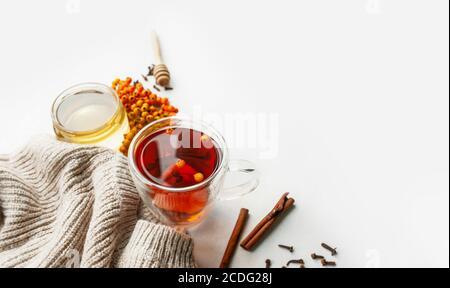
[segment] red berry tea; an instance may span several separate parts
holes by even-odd
[[[216,171],[221,152],[213,138],[203,133],[192,129],[182,128],[158,131],[150,135],[139,143],[135,151],[135,159],[139,172],[152,182],[168,188],[183,188],[190,187],[203,182],[207,179]],[[154,205],[168,218],[177,223],[187,223],[194,222],[201,217],[209,199],[209,187],[203,187],[185,192],[174,192],[162,189],[152,188],[149,195]]]

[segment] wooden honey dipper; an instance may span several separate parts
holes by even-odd
[[[166,87],[169,85],[170,81],[170,73],[167,67],[164,63],[161,55],[161,51],[160,44],[157,34],[153,31],[152,34],[152,40],[155,59],[155,66],[153,72],[156,82],[159,86]]]

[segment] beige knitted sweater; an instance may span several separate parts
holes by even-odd
[[[22,150],[12,155],[0,158],[0,267],[194,267],[192,239],[166,226],[160,225],[148,210],[142,204],[130,176],[126,158],[108,149],[90,146],[80,146],[59,142],[48,136],[40,136],[35,138]]]

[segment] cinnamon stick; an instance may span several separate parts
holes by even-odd
[[[231,235],[226,249],[223,256],[220,266],[220,268],[228,268],[235,251],[238,243],[238,241],[244,227],[248,217],[249,211],[248,209],[242,208],[240,211],[240,213],[237,221]]]
[[[293,198],[288,198],[289,193],[285,193],[277,203],[270,213],[265,217],[261,221],[240,244],[243,248],[247,250],[251,250],[259,243],[266,233],[270,230],[280,217],[284,214],[294,205],[295,201]]]

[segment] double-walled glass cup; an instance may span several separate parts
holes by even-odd
[[[168,117],[152,123],[143,128],[135,137],[131,143],[128,155],[131,173],[141,197],[145,203],[161,221],[169,225],[180,227],[188,227],[198,223],[206,216],[212,205],[218,199],[227,200],[237,198],[254,191],[258,187],[259,181],[258,173],[253,163],[243,160],[230,160],[226,142],[218,131],[206,123],[175,117]],[[186,128],[206,134],[214,140],[217,149],[218,155],[214,172],[207,178],[195,185],[186,187],[167,187],[149,179],[139,170],[136,155],[138,146],[147,138],[162,131],[179,129]],[[226,174],[239,174],[240,183],[231,187],[224,187]]]

